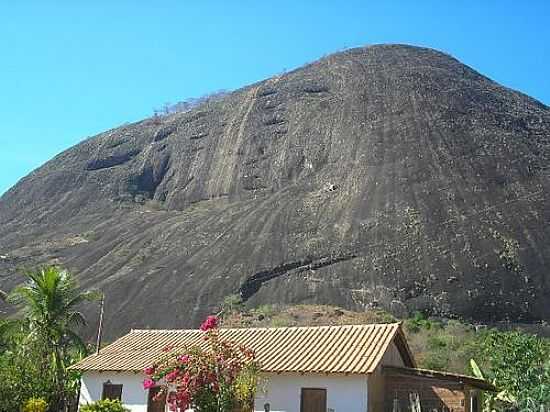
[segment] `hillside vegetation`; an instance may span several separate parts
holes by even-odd
[[[429,369],[439,369],[463,373],[470,373],[469,360],[477,355],[476,338],[476,330],[475,326],[455,321],[438,321],[428,319],[418,313],[416,316],[403,321],[403,328],[407,336],[409,344],[419,365]],[[334,306],[322,305],[262,305],[253,309],[245,309],[237,305],[229,303],[225,306],[227,313],[223,319],[223,327],[264,327],[309,326],[381,323],[396,322],[400,320],[383,310],[371,310],[363,312],[355,312]]]
[[[470,358],[478,359],[482,364],[481,341],[492,330],[503,329],[501,325],[498,329],[475,325],[455,320],[429,318],[418,312],[412,317],[404,319],[399,319],[384,310],[370,310],[363,312],[350,311],[339,307],[327,305],[262,305],[256,308],[247,308],[235,297],[228,297],[224,305],[223,327],[273,327],[338,325],[401,322],[409,344],[419,366],[423,368],[445,370],[460,373],[471,373]],[[521,328],[514,328],[509,324],[508,329],[519,331],[527,336],[537,336],[526,332]],[[549,342],[548,338],[540,338],[544,341]],[[546,328],[538,330],[546,332]]]

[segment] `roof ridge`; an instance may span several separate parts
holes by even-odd
[[[217,330],[278,330],[301,329],[320,329],[354,327],[370,327],[391,325],[396,327],[402,324],[402,322],[390,322],[386,323],[355,324],[322,325],[304,326],[269,327],[237,327],[227,328],[222,327]],[[195,332],[201,331],[198,329],[131,329],[130,333],[172,333]]]

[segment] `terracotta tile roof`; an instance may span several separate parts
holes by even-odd
[[[373,372],[390,344],[394,339],[408,366],[415,367],[414,360],[408,348],[399,323],[384,324],[305,327],[220,329],[221,338],[249,347],[254,350],[264,372],[273,372],[367,374]],[[201,338],[203,333],[198,330],[132,330],[131,332],[102,349],[99,354],[93,354],[70,368],[78,370],[125,371],[140,371],[154,363],[163,354],[162,349],[167,346],[173,346],[175,351],[179,348],[205,344]]]

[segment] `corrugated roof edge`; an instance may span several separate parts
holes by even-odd
[[[293,329],[316,329],[331,328],[354,327],[366,327],[370,326],[391,325],[397,325],[401,326],[404,322],[400,321],[398,322],[379,323],[365,324],[347,324],[329,325],[307,326],[297,326],[275,327],[266,327],[226,328],[222,327],[218,330],[267,330],[276,329],[280,330]],[[138,333],[142,332],[149,333],[153,333],[194,332],[199,332],[199,329],[131,329],[129,333]]]
[[[415,368],[417,367],[416,361],[412,352],[409,346],[404,332],[402,326],[404,321],[400,321],[396,330],[396,332],[392,340],[394,341],[405,363],[408,367]]]

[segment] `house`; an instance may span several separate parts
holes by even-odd
[[[266,380],[265,388],[256,395],[255,406],[256,411],[323,412],[407,411],[420,403],[422,410],[437,411],[470,412],[479,411],[480,390],[496,390],[491,384],[477,378],[450,373],[418,369],[399,323],[382,324],[308,327],[220,329],[221,338],[245,345],[255,351]],[[134,330],[101,350],[98,354],[91,355],[72,367],[82,372],[80,405],[104,398],[118,398],[133,412],[164,412],[164,404],[154,400],[155,388],[145,392],[142,386],[144,368],[150,365],[163,354],[162,349],[168,345],[175,347],[187,347],[202,342],[202,333],[198,330]]]

